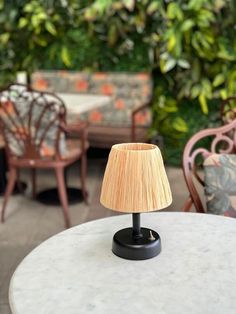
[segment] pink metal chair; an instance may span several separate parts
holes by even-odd
[[[86,165],[87,163],[86,152],[88,148],[87,133],[88,122],[82,122],[77,125],[66,125],[66,109],[62,100],[53,93],[40,92],[32,89],[28,86],[20,84],[12,84],[0,92],[0,130],[4,138],[9,170],[8,182],[1,211],[1,221],[4,222],[4,216],[7,203],[17,179],[17,174],[21,168],[30,168],[32,171],[32,192],[34,198],[36,193],[36,169],[54,169],[56,175],[58,192],[63,210],[64,220],[67,229],[70,225],[68,201],[64,176],[64,169],[81,158],[81,183],[82,193],[85,201],[87,201],[86,178]],[[66,140],[66,134],[72,133],[77,135],[78,140]]]
[[[183,156],[183,170],[184,176],[189,192],[189,196],[183,207],[183,211],[189,211],[193,204],[196,211],[203,214],[206,210],[206,206],[201,199],[199,192],[205,186],[203,175],[203,160],[212,154],[230,154],[235,153],[236,149],[236,118],[228,124],[217,128],[207,129],[200,131],[190,138],[186,145],[184,149]],[[205,148],[206,142],[208,143],[209,149]],[[202,145],[202,141],[206,141],[204,147]]]

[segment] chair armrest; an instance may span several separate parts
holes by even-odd
[[[88,135],[88,127],[89,123],[86,121],[82,121],[80,122],[75,124],[71,124],[61,123],[60,127],[61,127],[64,132],[68,134],[80,134],[81,136],[81,146],[82,154],[85,154],[86,152],[86,146]]]
[[[136,114],[145,109],[151,106],[151,102],[149,102],[147,103],[142,105],[137,108],[136,108],[132,111],[131,126],[131,141],[134,142],[136,141],[136,126],[137,128],[135,118]]]
[[[80,122],[75,124],[71,124],[61,123],[60,127],[61,127],[63,131],[69,134],[79,134],[85,131],[87,131],[88,126],[88,122],[86,121],[82,121]]]

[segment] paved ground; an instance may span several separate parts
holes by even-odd
[[[11,314],[8,303],[8,289],[10,279],[15,269],[20,262],[29,252],[43,241],[55,234],[63,230],[63,218],[61,208],[56,206],[45,206],[30,198],[29,189],[27,190],[28,196],[18,195],[11,197],[6,214],[6,220],[4,224],[0,225],[0,314]],[[102,176],[103,176],[106,159],[98,158],[89,158],[88,181],[88,186],[90,198],[90,204],[86,206],[83,202],[79,204],[70,206],[70,213],[72,224],[75,225],[91,220],[114,215],[113,212],[102,207],[99,203],[99,198]],[[173,203],[167,210],[179,211],[181,208],[187,196],[187,190],[184,181],[181,169],[173,168],[167,168],[167,172],[171,186],[173,197]],[[38,176],[38,190],[55,186],[55,180],[53,172],[41,172]],[[69,186],[79,186],[78,164],[75,164],[69,171]],[[28,181],[29,177],[27,171],[22,174],[24,181]],[[0,207],[2,203],[2,199],[0,196]]]

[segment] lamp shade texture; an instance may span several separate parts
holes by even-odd
[[[172,201],[172,196],[167,176],[165,170],[161,153],[159,149],[156,145],[143,143],[125,143],[123,144],[117,144],[112,146],[105,171],[102,185],[100,201],[103,206],[116,211],[131,213],[136,213],[153,211],[162,209],[170,205]]]

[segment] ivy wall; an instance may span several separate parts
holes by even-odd
[[[236,93],[236,9],[234,0],[165,0],[113,0],[80,0],[10,0],[6,1],[0,0],[0,85],[14,79],[16,71],[23,70],[30,72],[36,68],[84,70],[91,71],[152,71],[155,84],[153,107],[154,118],[151,135],[160,134],[164,135],[167,145],[171,150],[167,158],[178,159],[185,141],[197,129],[216,124],[219,110],[219,104],[220,100]]]

